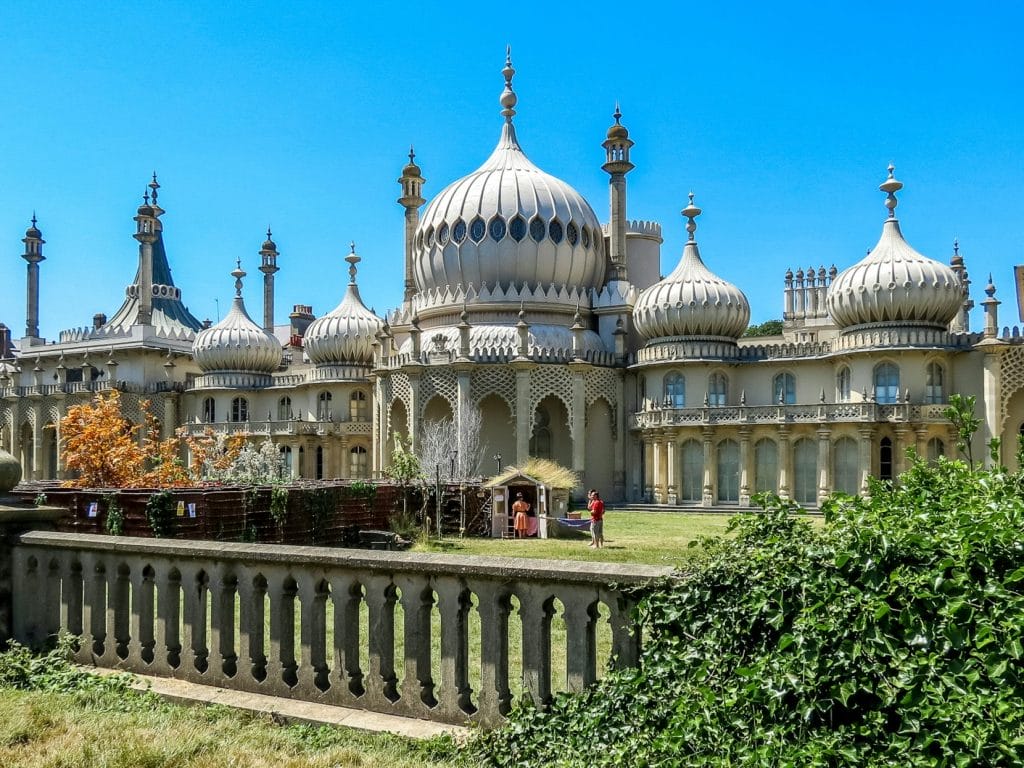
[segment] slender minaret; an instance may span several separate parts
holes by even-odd
[[[970,311],[975,306],[970,297],[970,281],[963,257],[959,252],[959,245],[958,240],[954,238],[953,253],[950,262],[951,268],[961,281],[963,300],[957,314],[951,323],[950,331],[954,333],[970,333]]]
[[[420,167],[414,163],[415,156],[414,149],[410,147],[409,162],[403,170],[402,175],[398,181],[402,188],[402,196],[396,201],[405,208],[405,267],[404,300],[407,309],[415,292],[413,273],[414,239],[419,219],[418,209],[425,201],[422,195],[422,187],[426,180],[422,178]]]
[[[153,245],[156,241],[162,226],[158,218],[165,212],[157,203],[159,186],[155,171],[144,195],[144,202],[138,209],[137,216],[133,218],[137,223],[137,231],[134,236],[140,243],[140,259],[138,288],[139,296],[138,323],[142,325],[152,325],[153,254]]]
[[[277,264],[278,251],[275,243],[272,239],[272,230],[268,227],[267,238],[259,252],[262,261],[259,269],[264,275],[264,306],[263,329],[266,333],[273,335],[274,331],[274,289],[275,273],[279,271]]]
[[[606,162],[601,168],[610,175],[610,213],[609,236],[611,273],[608,280],[627,280],[626,253],[626,174],[635,167],[629,160],[630,149],[635,143],[629,139],[627,129],[620,123],[621,113],[617,103],[613,116],[616,122],[608,129],[606,139],[602,146],[606,149]]]
[[[22,241],[25,245],[25,252],[22,257],[27,263],[26,337],[39,338],[39,262],[45,260],[42,247],[45,242],[42,237],[41,231],[36,227],[37,221],[34,212],[31,223]]]

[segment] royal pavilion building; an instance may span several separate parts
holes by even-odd
[[[495,474],[495,458],[521,467],[532,456],[549,458],[575,470],[609,500],[706,507],[748,506],[756,493],[771,490],[811,508],[832,492],[864,493],[870,477],[893,479],[905,465],[907,448],[930,458],[955,455],[954,435],[943,413],[953,393],[976,396],[981,423],[975,455],[992,436],[1002,439],[1004,463],[1015,466],[1014,448],[1024,420],[1024,341],[1016,329],[1000,328],[992,278],[983,292],[984,328],[972,333],[970,281],[957,245],[948,264],[920,254],[904,239],[896,213],[901,184],[891,167],[880,188],[886,209],[878,242],[862,259],[852,253],[849,267],[813,265],[782,276],[783,331],[777,336],[745,337],[752,311],[742,289],[715,275],[714,265],[727,259],[711,241],[698,246],[699,196],[691,194],[682,211],[688,239],[673,270],[661,277],[661,225],[626,217],[632,141],[617,107],[603,144],[610,205],[602,217],[571,185],[532,164],[517,133],[511,58],[505,64],[497,145],[476,171],[451,182],[427,201],[422,173],[412,152],[399,180],[404,218],[404,254],[374,254],[403,269],[394,309],[379,317],[360,299],[356,247],[347,256],[348,282],[338,269],[339,304],[318,317],[307,304],[294,304],[287,326],[274,325],[278,250],[270,232],[258,253],[263,285],[262,317],[255,321],[243,303],[243,265],[233,270],[235,296],[229,313],[216,325],[193,317],[171,275],[155,174],[137,214],[138,269],[119,310],[49,341],[39,336],[39,292],[45,241],[34,217],[23,239],[26,270],[25,334],[19,339],[0,324],[0,445],[18,457],[29,480],[64,478],[58,422],[70,407],[116,387],[130,416],[138,419],[146,399],[164,431],[241,433],[277,444],[294,478],[368,478],[382,475],[398,440],[416,450],[426,431],[442,418],[477,425],[484,455],[459,457],[460,475]],[[1,274],[15,280],[10,256]]]

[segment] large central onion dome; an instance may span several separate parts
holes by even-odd
[[[350,281],[343,300],[335,309],[312,322],[307,329],[304,336],[305,351],[311,361],[318,365],[338,365],[345,364],[366,365],[372,363],[374,341],[383,324],[382,320],[365,307],[360,296],[356,280],[356,265],[361,259],[355,252],[355,244],[351,243],[351,253],[344,258],[349,264]]]
[[[603,237],[597,216],[583,197],[568,184],[542,171],[529,160],[518,143],[512,119],[517,98],[510,85],[514,71],[508,58],[503,73],[507,82],[500,100],[505,121],[496,149],[479,169],[449,185],[428,205],[417,228],[414,243],[414,279],[422,308],[444,300],[445,289],[472,286],[478,292],[485,286],[493,293],[496,289],[566,287],[571,291],[601,287],[605,270]]]
[[[733,342],[744,332],[749,322],[750,312],[748,300],[740,289],[711,272],[702,261],[694,236],[696,226],[695,219],[702,211],[694,205],[691,192],[689,204],[681,213],[688,219],[687,228],[689,236],[679,263],[669,276],[643,291],[638,298],[633,314],[636,330],[647,340],[703,339]]]
[[[845,330],[881,324],[892,324],[945,329],[956,314],[963,300],[962,284],[952,269],[917,252],[904,239],[894,213],[897,202],[895,195],[904,185],[892,176],[895,167],[889,165],[889,178],[878,188],[887,194],[886,206],[889,210],[879,241],[863,260],[840,273],[829,286],[827,297],[828,310],[835,322]]]
[[[222,321],[198,334],[193,343],[193,357],[204,374],[242,374],[249,384],[269,383],[269,375],[279,368],[282,357],[282,346],[275,337],[267,333],[251,319],[247,313],[241,293],[242,279],[246,273],[239,266],[231,273],[235,278],[236,295],[230,311]],[[224,384],[230,385],[229,379],[223,379]],[[240,378],[237,384],[246,385]]]

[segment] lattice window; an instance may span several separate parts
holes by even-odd
[[[542,365],[531,371],[530,386],[530,413],[534,413],[538,405],[545,397],[554,396],[561,400],[566,409],[569,426],[573,423],[574,416],[572,406],[572,375],[567,368],[557,365]]]
[[[1001,434],[1009,413],[1009,401],[1015,393],[1024,387],[1024,347],[1014,345],[1005,351],[1001,357],[1000,366],[1000,415],[999,434]]]
[[[453,413],[457,412],[457,380],[454,372],[447,368],[435,368],[428,371],[422,378],[420,383],[417,423],[422,421],[423,412],[426,406],[436,394],[447,401]]]
[[[390,406],[396,399],[402,402],[405,407],[406,413],[411,416],[411,388],[407,375],[400,373],[396,373],[384,379],[383,383],[384,391],[384,401]]]
[[[590,407],[600,396],[612,404],[618,403],[619,386],[621,379],[620,373],[614,369],[596,368],[589,371],[586,375],[584,384],[586,404]]]
[[[483,399],[489,395],[494,394],[502,398],[509,408],[513,420],[515,419],[516,407],[516,394],[515,375],[514,371],[503,365],[488,365],[475,369],[472,373],[470,381],[470,399],[473,404],[478,406]]]

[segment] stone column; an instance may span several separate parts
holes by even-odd
[[[779,451],[778,460],[779,468],[778,489],[780,498],[785,499],[791,498],[790,489],[790,483],[792,472],[792,459],[790,441],[790,431],[788,427],[780,426],[778,433],[779,443]]]
[[[717,466],[714,460],[712,449],[712,438],[715,431],[710,427],[703,428],[703,450],[704,472],[702,502],[702,506],[706,507],[710,507],[714,505],[714,492],[717,485]]]
[[[817,497],[819,507],[831,492],[832,488],[830,444],[831,432],[830,428],[823,425],[817,430],[818,440],[818,464],[819,484]]]
[[[865,496],[869,494],[868,480],[871,474],[872,458],[872,450],[875,427],[863,427],[858,430],[860,439],[859,444],[859,456],[861,479],[860,485],[861,487],[860,493]]]
[[[677,454],[676,449],[677,443],[675,435],[670,435],[666,442],[666,459],[667,471],[666,475],[667,485],[667,503],[674,506],[677,502]]]
[[[894,430],[895,438],[893,448],[893,468],[894,480],[904,471],[906,463],[904,455],[906,439],[907,427],[903,425],[895,425]]]
[[[569,365],[572,377],[572,412],[570,416],[573,447],[573,470],[582,477],[585,470],[586,452],[586,411],[585,388],[585,373],[590,365],[574,362]]]
[[[33,440],[32,449],[32,460],[31,475],[29,479],[34,480],[38,480],[43,479],[41,470],[42,450],[42,442],[43,412],[41,403],[37,402],[31,405],[34,415],[34,421],[32,425]]]
[[[612,408],[613,428],[614,471],[613,488],[613,498],[617,500],[625,500],[627,495],[626,478],[626,449],[630,442],[628,438],[629,432],[628,420],[630,419],[629,411],[625,406],[623,379],[620,377],[617,382],[616,391],[618,405]]]
[[[530,399],[530,377],[533,364],[527,361],[513,361],[511,365],[515,371],[516,389],[516,451],[515,462],[517,466],[524,466],[529,456],[529,443],[532,431],[533,415]]]
[[[984,410],[981,429],[975,436],[974,455],[984,461],[986,467],[991,465],[991,460],[988,454],[987,446],[992,439],[1000,436],[1001,430],[1000,404],[1001,392],[1000,380],[1001,376],[1001,350],[1004,345],[994,339],[987,338],[978,345],[984,347],[983,374],[983,396],[982,401]],[[1010,446],[1009,451],[1015,450],[1015,446]],[[979,447],[977,437],[982,439]]]
[[[666,502],[663,485],[662,464],[662,447],[660,438],[654,438],[652,445],[652,465],[653,473],[652,482],[654,490],[654,502],[660,504]]]
[[[456,368],[457,378],[457,392],[454,419],[456,424],[457,449],[456,474],[460,463],[464,466],[472,466],[464,455],[465,447],[463,443],[464,432],[463,427],[464,421],[467,417],[467,410],[473,406],[470,402],[470,368],[463,365],[457,364]]]
[[[654,481],[653,477],[654,469],[654,441],[652,435],[646,435],[642,448],[644,452],[644,471],[642,479],[642,491],[645,500],[652,499],[653,495]]]
[[[421,380],[420,379],[420,368],[417,364],[413,370],[406,371],[409,379],[410,393],[409,412],[407,416],[409,431],[409,450],[414,453],[418,447],[418,442],[420,398],[419,392]]]
[[[739,480],[739,505],[743,507],[749,506],[751,493],[750,480],[752,474],[750,464],[751,459],[750,442],[750,437],[751,431],[749,427],[744,426],[739,429],[740,445],[740,450],[739,459],[740,465],[739,469],[740,473]]]

